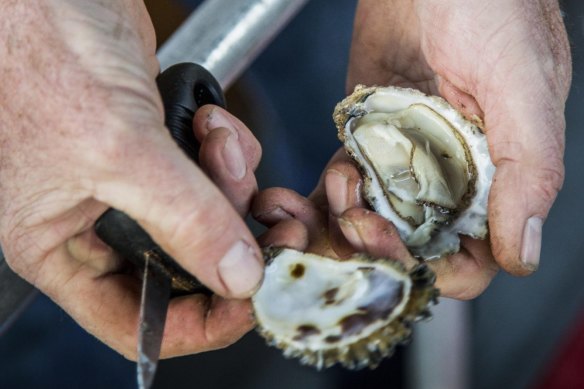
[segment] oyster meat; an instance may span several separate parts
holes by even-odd
[[[411,252],[418,258],[433,259],[457,252],[459,248],[459,233],[476,238],[485,238],[487,234],[487,199],[494,170],[489,154],[485,135],[478,127],[466,119],[443,99],[435,96],[427,96],[417,90],[394,87],[370,87],[358,86],[354,93],[338,104],[333,115],[341,139],[348,153],[358,164],[364,176],[363,194],[375,211],[393,222]]]
[[[298,357],[302,363],[322,368],[338,363],[350,368],[374,367],[385,357],[390,355],[396,345],[409,339],[412,321],[429,316],[428,306],[436,301],[439,291],[433,287],[434,275],[425,264],[420,265],[408,272],[399,262],[387,259],[373,259],[362,254],[342,261],[288,249],[265,249],[266,262],[265,277],[260,288],[252,299],[258,330],[271,344],[282,349],[286,357]]]

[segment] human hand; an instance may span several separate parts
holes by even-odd
[[[570,56],[565,32],[556,1],[523,2],[503,0],[484,3],[472,0],[381,1],[361,0],[357,12],[348,81],[348,93],[356,83],[415,87],[431,94],[441,94],[470,119],[484,122],[492,158],[497,168],[489,201],[490,247],[488,242],[462,237],[460,253],[427,264],[437,273],[437,285],[444,296],[465,299],[475,297],[486,288],[500,266],[513,274],[526,275],[538,267],[541,238],[541,222],[547,214],[563,179],[563,109],[571,77]],[[286,245],[343,258],[356,250],[403,260],[409,267],[414,262],[397,237],[394,227],[376,215],[361,209],[359,173],[346,157],[338,155],[326,169],[317,189],[308,200],[289,191],[278,189],[262,192],[254,206],[254,215],[273,227],[263,239],[264,243]]]
[[[361,0],[357,9],[347,86],[350,92],[357,83],[416,87],[430,94],[440,94],[471,120],[483,120],[491,157],[497,169],[493,180],[489,201],[489,223],[491,248],[497,264],[514,275],[526,275],[537,269],[539,261],[542,225],[563,182],[564,122],[564,107],[571,79],[571,62],[568,42],[557,0],[496,0],[487,2],[476,0],[399,0],[385,1]],[[460,269],[468,264],[464,261],[450,264],[450,259],[441,263],[452,273],[466,273]],[[479,265],[469,277],[482,279],[487,274]]]
[[[196,295],[177,298],[170,302],[161,355],[167,357],[222,347],[233,342],[252,327],[248,300],[231,300],[249,297],[262,277],[263,264],[256,242],[239,215],[245,214],[256,187],[254,174],[261,152],[258,143],[244,125],[218,108],[204,107],[195,116],[195,134],[202,143],[199,162],[220,187],[218,188],[182,153],[163,126],[163,108],[154,81],[158,71],[153,27],[141,0],[106,2],[83,0],[51,0],[42,2],[1,0],[4,21],[0,26],[0,75],[2,79],[0,121],[0,202],[1,206],[0,239],[8,264],[18,273],[49,296],[88,331],[130,359],[135,359],[140,282],[124,272],[122,261],[94,235],[93,222],[110,206],[121,210],[139,222],[166,252],[217,294],[210,298]]]

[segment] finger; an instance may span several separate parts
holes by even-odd
[[[293,219],[280,221],[258,238],[258,241],[262,247],[267,247],[271,246],[278,247],[285,247],[294,249],[300,251],[305,251],[309,243],[308,232],[305,226],[300,221]]]
[[[255,219],[268,226],[272,226],[283,220],[288,220],[295,219],[301,222],[306,228],[309,239],[309,243],[305,250],[319,255],[328,256],[336,256],[330,245],[329,238],[327,232],[327,223],[328,215],[320,210],[312,201],[291,190],[282,188],[271,188],[259,193],[252,206],[252,213]]]
[[[413,258],[404,244],[393,224],[381,216],[371,211],[361,208],[355,208],[345,211],[339,220],[340,227],[346,238],[357,251],[361,252],[365,252],[374,257],[384,257],[394,259],[400,261],[408,268],[417,265],[418,261]]]
[[[234,134],[240,146],[248,167],[253,171],[256,169],[261,158],[261,145],[246,125],[237,118],[222,108],[214,105],[207,105],[198,109],[194,117],[194,129],[195,135],[199,142],[202,142],[208,133],[212,130],[219,128],[226,128]]]
[[[156,242],[179,263],[213,291],[225,297],[249,297],[257,287],[262,277],[263,262],[254,238],[239,215],[215,186],[182,152],[166,132],[144,130],[142,134],[118,134],[117,138],[109,141],[109,146],[100,149],[101,153],[96,153],[98,172],[93,189],[95,198],[126,213],[140,223]]]
[[[516,275],[527,275],[537,269],[539,262],[543,223],[563,181],[564,121],[564,108],[571,77],[571,65],[569,45],[558,2],[549,2],[546,7],[523,7],[521,16],[513,23],[489,36],[488,44],[484,46],[482,66],[450,66],[451,58],[445,57],[434,63],[456,87],[473,95],[484,113],[484,121],[491,158],[497,169],[494,177],[489,199],[489,225],[493,252],[498,263],[507,271]],[[500,12],[517,11],[517,4],[508,1]],[[427,49],[440,48],[440,44],[427,44]],[[428,55],[440,56],[437,51]],[[542,21],[534,24],[533,19]]]
[[[361,177],[357,169],[342,147],[333,156],[325,168],[314,191],[308,197],[315,209],[319,209],[322,215],[329,220],[320,217],[318,226],[326,227],[327,234],[323,236],[324,228],[319,231],[315,228],[310,228],[314,235],[321,238],[314,241],[324,245],[319,248],[314,244],[310,247],[322,255],[331,255],[335,257],[346,258],[354,253],[353,249],[344,237],[338,225],[337,218],[342,212],[348,208],[361,205]]]
[[[123,259],[114,250],[99,239],[92,227],[70,238],[66,243],[66,247],[70,255],[76,260],[90,267],[95,270],[96,276],[114,272],[120,271],[124,264]]]
[[[270,188],[258,193],[252,204],[252,214],[255,219],[268,226],[272,226],[283,220],[296,219],[308,226],[318,227],[315,224],[322,224],[322,217],[319,210],[315,207],[314,203],[297,193],[289,189],[283,188]]]
[[[251,200],[253,196],[257,191],[257,184],[255,176],[244,155],[240,144],[233,132],[225,128],[217,128],[208,132],[202,142],[199,157],[199,161],[203,170],[208,174],[211,179],[219,188],[241,216],[246,215],[249,209]]]
[[[346,158],[342,158],[330,163],[325,173],[325,188],[327,201],[329,205],[329,238],[331,246],[337,255],[342,258],[346,258],[350,256],[354,253],[354,248],[346,239],[339,225],[338,217],[348,209],[363,206],[362,196],[361,198],[362,180],[360,175],[354,164]]]
[[[355,254],[355,249],[353,245],[347,240],[339,224],[338,218],[329,215],[328,232],[328,239],[330,243],[330,246],[336,257],[343,259],[346,259],[350,257]]]
[[[329,211],[332,216],[337,217],[348,209],[363,206],[364,202],[361,194],[363,181],[359,172],[353,163],[347,160],[341,160],[330,164],[325,174],[325,180],[326,196],[329,206]]]
[[[489,198],[489,225],[493,251],[498,262],[505,270],[516,275],[526,275],[536,270],[539,265],[543,223],[562,185],[564,176],[563,156],[564,150],[564,108],[565,96],[558,96],[549,92],[552,88],[543,78],[533,76],[518,82],[512,81],[498,93],[506,98],[498,99],[493,105],[485,107],[485,123],[491,156],[496,168]]]
[[[314,190],[312,192],[307,198],[320,207],[325,207],[329,208],[326,191],[326,183],[327,173],[330,169],[338,171],[340,175],[345,175],[347,178],[360,177],[358,172],[356,169],[356,176],[352,173],[345,173],[345,171],[349,171],[354,165],[350,158],[346,153],[344,149],[340,148],[334,154],[325,167]]]
[[[451,256],[437,260],[425,262],[433,269],[437,276],[436,286],[440,289],[441,295],[461,300],[466,300],[474,298],[480,295],[488,286],[499,270],[499,267],[495,261],[490,249],[488,241],[484,240],[477,240],[463,236],[461,238],[461,250],[457,253]]]
[[[226,300],[219,296],[190,295],[173,299],[170,303],[161,352],[161,358],[166,358],[197,353],[223,348],[234,343],[254,327],[254,322],[250,300]]]
[[[99,277],[94,277],[95,271],[67,256],[66,250],[63,246],[47,257],[44,263],[44,277],[39,279],[38,286],[64,309],[84,328],[108,345],[130,359],[135,360],[137,351],[137,337],[140,296],[140,283],[135,277],[121,274],[110,274]],[[200,295],[191,295],[172,300],[169,307],[161,354],[164,357],[194,353],[222,347],[235,340],[253,327],[248,300],[225,300],[215,297],[208,301],[208,297]]]

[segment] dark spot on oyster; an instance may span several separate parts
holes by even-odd
[[[300,325],[297,329],[298,334],[292,340],[301,341],[310,336],[320,334],[321,331],[316,327],[314,325],[308,324],[303,324],[305,325]]]
[[[341,336],[335,336],[332,335],[328,336],[324,339],[326,343],[328,343],[330,344],[339,342],[342,338]]]
[[[394,310],[404,298],[404,285],[400,281],[399,286],[393,287],[393,292],[390,296],[385,295],[375,300],[367,306],[357,308],[360,313],[354,313],[345,317],[338,322],[342,330],[343,336],[349,336],[358,334],[371,323],[377,320],[382,320],[387,319]],[[369,276],[372,284],[379,282],[388,282],[380,275],[373,271]]]
[[[300,264],[296,264],[291,268],[290,275],[294,278],[300,278],[304,275],[305,271],[305,269],[304,265]]]
[[[448,153],[444,152],[442,154],[441,152],[441,157],[445,159],[449,159],[452,158]]]
[[[323,297],[325,301],[325,305],[331,305],[336,303],[337,302],[335,298],[339,290],[338,286],[337,288],[334,288],[330,289],[323,293]]]
[[[350,336],[356,334],[358,334],[373,321],[368,312],[367,313],[357,314],[353,314],[346,317],[342,319],[339,323],[341,325],[344,336]]]

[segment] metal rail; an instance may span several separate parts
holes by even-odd
[[[300,9],[306,4],[308,0],[208,0],[197,9],[158,52],[158,56],[162,70],[174,64],[182,62],[193,62],[203,66],[212,73],[224,89],[228,88],[231,84],[250,64]]]

